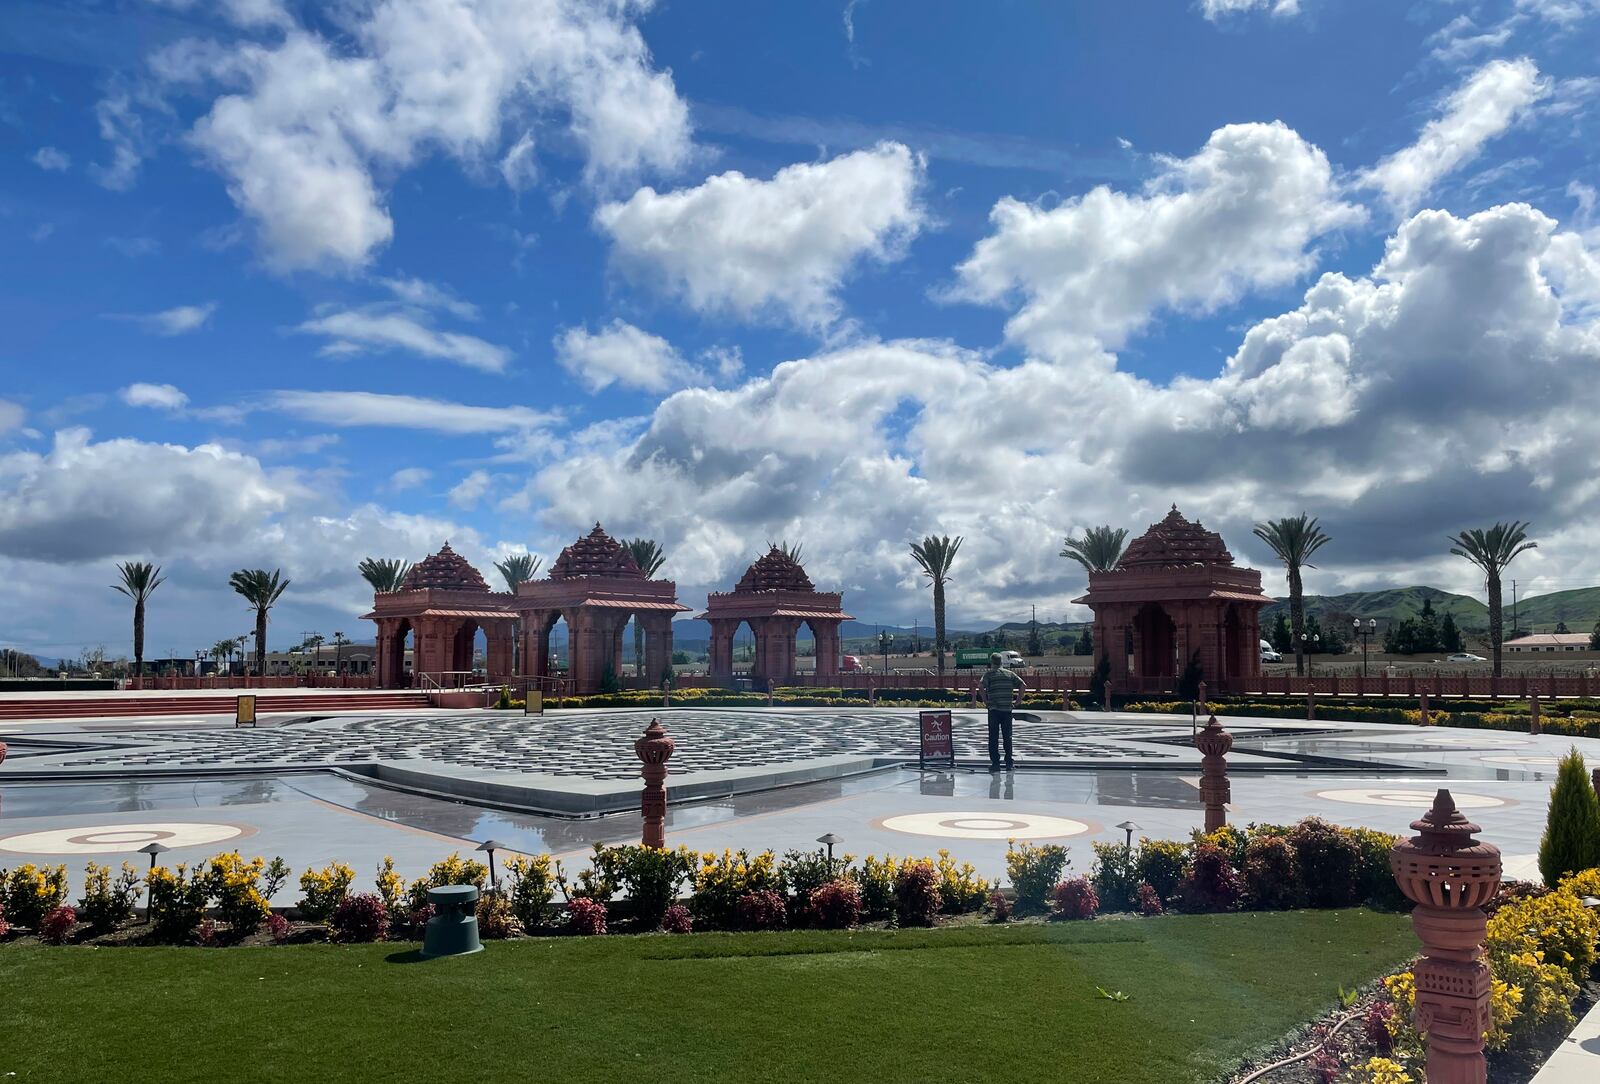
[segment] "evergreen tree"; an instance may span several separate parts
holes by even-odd
[[[1439,632],[1439,649],[1446,653],[1456,653],[1464,651],[1464,639],[1451,614],[1446,613],[1440,625]]]
[[[1555,634],[1566,634],[1570,632],[1570,630],[1564,620],[1559,620],[1554,630]]]
[[[1563,876],[1600,865],[1600,803],[1581,754],[1574,747],[1560,762],[1557,779],[1550,793],[1546,828],[1539,847],[1538,862],[1541,874],[1547,885],[1554,886]]]
[[[1027,654],[1031,657],[1038,657],[1044,654],[1043,647],[1036,619],[1030,619],[1030,626],[1027,643]]]
[[[1280,612],[1277,616],[1269,637],[1271,643],[1274,649],[1281,654],[1288,654],[1293,651],[1292,634],[1286,613]]]
[[[1085,624],[1076,642],[1073,654],[1079,656],[1092,656],[1094,651],[1092,626]],[[1597,631],[1596,636],[1600,638],[1600,624],[1597,624]]]
[[[1590,650],[1600,651],[1600,621],[1597,621],[1593,631],[1591,633],[1589,645]]]
[[[1421,653],[1435,652],[1440,648],[1440,636],[1437,619],[1430,599],[1425,599],[1422,609],[1418,616],[1416,626],[1416,638],[1413,651]]]

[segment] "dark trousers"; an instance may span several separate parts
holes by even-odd
[[[1004,763],[1009,767],[1013,762],[1013,712],[1009,710],[1001,710],[990,708],[987,713],[988,719],[988,749],[991,765],[998,766],[1000,762],[1000,741],[1003,733],[1004,747]]]

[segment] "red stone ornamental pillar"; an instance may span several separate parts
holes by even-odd
[[[636,755],[642,763],[641,773],[644,783],[641,806],[643,819],[642,846],[660,849],[665,847],[664,822],[667,801],[664,783],[668,773],[667,763],[675,749],[675,743],[666,733],[657,718],[653,720],[634,746]]]
[[[1427,688],[1423,688],[1419,696],[1420,724],[1425,727],[1429,725],[1430,720],[1429,705],[1428,699],[1429,695]]]
[[[1541,734],[1541,712],[1539,696],[1537,692],[1533,692],[1530,696],[1530,717],[1529,732],[1532,736]]]
[[[1205,810],[1205,830],[1208,834],[1226,825],[1226,805],[1231,799],[1231,787],[1227,778],[1225,756],[1233,745],[1233,736],[1221,727],[1215,715],[1211,715],[1207,723],[1194,738],[1194,743],[1202,754],[1200,791]]]
[[[1395,844],[1390,857],[1392,871],[1402,892],[1417,905],[1411,917],[1424,952],[1415,966],[1415,1024],[1427,1045],[1426,1077],[1430,1084],[1486,1084],[1484,1037],[1491,1023],[1490,970],[1480,957],[1488,919],[1482,907],[1493,895],[1502,878],[1500,849],[1472,838],[1481,829],[1459,813],[1448,789],[1440,788],[1430,811],[1410,826],[1420,834]]]

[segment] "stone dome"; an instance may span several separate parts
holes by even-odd
[[[454,552],[447,541],[439,551],[413,566],[409,571],[402,585],[402,590],[431,589],[489,592],[490,588],[481,573],[464,558]]]
[[[558,580],[587,576],[601,576],[643,578],[643,574],[626,547],[612,538],[597,523],[592,531],[562,550],[549,572],[549,579]]]
[[[1218,533],[1206,529],[1198,522],[1189,522],[1174,505],[1166,517],[1129,544],[1118,564],[1117,569],[1161,567],[1178,567],[1194,565],[1233,565],[1233,557]]]
[[[735,587],[736,592],[783,590],[810,592],[814,591],[814,586],[801,565],[788,553],[774,545],[767,553],[751,564]]]

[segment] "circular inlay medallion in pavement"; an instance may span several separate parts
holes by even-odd
[[[1485,756],[1478,759],[1485,763],[1492,763],[1529,766],[1555,766],[1559,764],[1559,758],[1552,756],[1524,755],[1499,755],[1497,756]]]
[[[94,854],[135,852],[149,843],[159,842],[170,848],[198,846],[218,843],[253,833],[254,829],[233,825],[209,823],[173,822],[90,826],[42,831],[0,838],[0,851],[23,854]]]
[[[876,822],[879,826],[896,832],[945,838],[1002,840],[1011,838],[1030,839],[1054,838],[1077,835],[1089,831],[1088,824],[1067,818],[1029,813],[953,812],[933,812],[897,815]]]
[[[1345,803],[1415,809],[1425,811],[1433,806],[1436,790],[1382,789],[1335,789],[1314,792],[1316,797]],[[1451,793],[1458,809],[1464,810],[1501,807],[1512,804],[1509,800],[1475,794],[1459,792],[1452,789]]]

